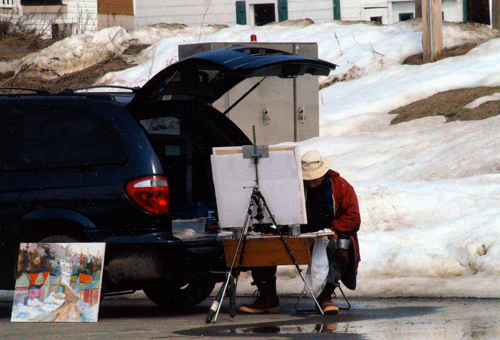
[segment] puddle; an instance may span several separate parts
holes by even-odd
[[[186,331],[176,332],[180,335],[225,338],[238,338],[240,339],[248,337],[250,338],[281,339],[331,339],[356,340],[367,339],[362,335],[351,331],[351,323],[337,322],[315,318],[316,319],[299,320],[275,323],[264,323],[252,325],[248,325],[216,326],[193,329]]]
[[[425,299],[421,300],[401,299],[380,299],[376,300],[358,301],[354,308],[334,316],[316,316],[292,312],[292,306],[288,305],[282,313],[289,312],[288,320],[280,320],[274,315],[275,322],[270,322],[271,318],[240,315],[242,324],[232,320],[230,325],[215,325],[182,331],[175,333],[180,335],[199,336],[222,338],[227,337],[240,339],[249,338],[284,339],[327,339],[358,340],[362,339],[377,340],[422,340],[489,339],[500,339],[500,308],[498,308],[498,300],[476,299]],[[248,324],[254,318],[258,323]]]
[[[232,337],[236,336],[247,337],[258,337],[269,338],[273,337],[294,338],[301,339],[307,336],[308,339],[322,338],[361,339],[367,339],[367,330],[377,331],[377,326],[383,320],[387,321],[401,318],[405,316],[420,316],[434,313],[436,309],[432,307],[415,306],[410,308],[406,307],[394,307],[371,309],[372,308],[364,309],[361,308],[333,316],[313,316],[300,313],[294,314],[295,320],[291,320],[271,323],[267,322],[245,325],[216,325],[177,332],[175,334],[193,336]]]
[[[323,333],[335,333],[338,329],[338,323],[316,323],[314,324],[286,325],[279,326],[273,325],[268,326],[248,327],[243,327],[234,329],[229,332],[232,334],[300,334]]]

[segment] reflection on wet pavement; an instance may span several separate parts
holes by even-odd
[[[342,312],[335,316],[320,316],[308,314],[295,313],[289,308],[281,312],[290,315],[292,319],[272,322],[264,317],[260,319],[260,323],[249,324],[215,325],[176,333],[178,334],[194,336],[280,338],[289,339],[303,339],[305,335],[309,339],[327,339],[416,340],[424,339],[429,340],[437,339],[442,340],[469,339],[500,339],[500,310],[497,305],[500,301],[493,299],[423,299],[419,300],[411,299],[381,299],[375,300],[358,301],[356,306],[351,310]],[[241,315],[235,318],[241,317],[246,323],[250,320],[248,316]]]
[[[292,325],[275,326],[275,325],[268,326],[254,327],[245,327],[236,329],[233,333],[254,334],[297,334],[320,333],[331,333],[337,331],[338,323],[326,323],[322,324],[318,323],[319,324]]]

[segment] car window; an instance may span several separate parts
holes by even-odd
[[[149,134],[175,135],[177,136],[180,135],[180,120],[175,117],[159,117],[155,118],[142,120],[140,122]]]
[[[127,161],[127,152],[121,139],[110,123],[100,115],[92,111],[80,107],[42,106],[13,106],[0,108],[0,140],[2,147],[0,153],[0,170],[5,173],[14,172],[39,171],[50,171],[73,168],[78,169],[99,166],[119,165]]]

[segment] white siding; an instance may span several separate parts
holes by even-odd
[[[292,20],[309,18],[316,22],[327,21],[333,20],[333,0],[303,1],[305,0],[288,0],[288,19]]]
[[[14,7],[14,0],[0,0],[0,8],[4,8],[11,9]]]
[[[463,0],[444,0],[442,4],[442,8],[444,13],[444,19],[445,21],[454,22],[459,22],[463,21]],[[491,5],[491,0],[490,3]]]
[[[341,0],[340,3],[341,16],[341,20],[345,20],[349,21],[356,20],[361,20],[362,10],[361,0]]]
[[[129,25],[134,28],[157,23],[178,23],[193,26],[215,24],[236,25],[236,11],[235,0],[134,0],[134,16]],[[97,30],[97,0],[63,0],[63,4],[67,6],[67,13],[59,14],[54,13],[34,14],[28,16],[29,23],[35,26],[41,31],[51,34],[51,23],[64,24],[71,24],[71,34],[89,33]],[[347,21],[370,20],[370,17],[381,16],[384,24],[391,24],[399,21],[399,13],[414,13],[414,1],[410,0],[340,0],[341,14],[341,19]],[[291,20],[309,18],[316,22],[328,21],[333,20],[333,0],[288,0],[288,18]],[[444,21],[463,21],[463,0],[443,0]],[[259,3],[272,3],[276,5],[277,0],[246,0],[247,23],[251,26],[254,22],[253,17],[253,5]]]
[[[211,24],[221,24],[232,25],[236,23],[235,0],[185,0],[181,1],[175,0],[136,0],[135,13],[135,28],[156,23],[176,23],[185,24],[189,26],[197,26]]]
[[[67,0],[62,3],[67,4],[68,8],[68,12],[60,19],[55,22],[60,23],[69,23],[73,24],[73,34],[84,34],[93,32],[97,30],[97,0]]]
[[[25,13],[22,19],[27,25],[35,27],[38,31],[47,37],[52,37],[52,24],[69,25],[71,34],[90,33],[97,31],[97,0],[63,0],[63,5],[67,6],[67,13]]]
[[[236,11],[235,0],[135,0],[135,28],[161,22],[185,24],[191,26],[196,26],[210,24],[219,24],[232,25],[236,24]],[[415,13],[413,0],[341,0],[341,19],[349,21],[368,20],[374,16],[382,16],[384,24],[391,24],[399,21],[399,13]],[[288,0],[288,16],[289,20],[309,18],[317,22],[333,20],[333,0]],[[443,8],[445,21],[463,21],[463,0],[443,0]],[[246,0],[247,24],[254,24],[252,5],[259,3],[277,3],[277,0]]]
[[[415,3],[411,0],[341,0],[341,19],[346,21],[365,20],[370,20],[370,17],[378,16],[382,16],[383,19],[382,24],[392,24],[399,21],[399,13],[415,13]],[[444,21],[463,21],[463,0],[443,0],[443,5]]]
[[[412,1],[399,1],[397,2],[393,2],[392,4],[392,8],[390,8],[390,23],[394,23],[399,21],[399,15],[403,13],[412,13],[414,18],[415,18],[415,3]]]

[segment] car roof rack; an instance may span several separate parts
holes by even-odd
[[[43,88],[38,89],[21,87],[0,87],[0,92],[7,91],[21,91],[32,92],[42,94],[48,94],[51,93],[47,90]]]
[[[91,85],[93,86],[89,86],[74,88],[67,88],[61,91],[63,93],[73,93],[94,89],[104,88],[121,89],[128,90],[134,93],[136,93],[139,89],[139,87],[131,87],[115,85]]]

